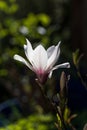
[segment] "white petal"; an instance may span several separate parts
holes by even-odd
[[[13,59],[14,57],[14,59],[19,61],[26,65],[28,67],[32,70],[33,70],[32,66],[22,57],[16,54],[17,55],[14,55]]]
[[[52,46],[47,49],[47,53],[48,57],[49,58],[53,52],[55,48],[54,44],[53,46]]]
[[[54,66],[52,70],[54,70],[60,68],[70,68],[70,63],[68,62],[65,63],[57,65],[55,67]]]
[[[29,40],[27,39],[26,38],[27,45],[27,49],[28,53],[33,50],[32,46]]]
[[[60,41],[57,46],[55,48],[52,54],[49,58],[47,64],[47,69],[51,68],[49,69],[51,69],[57,61],[59,57],[60,53],[60,47],[59,49],[60,43]]]
[[[28,60],[32,65],[33,63],[32,58],[33,60],[32,56],[33,58],[33,49],[31,44],[28,39],[26,39],[27,43],[27,45],[24,45],[24,48],[25,54]]]
[[[52,76],[53,70],[52,72],[51,70],[48,76],[50,79]]]
[[[47,53],[43,46],[41,45],[40,45],[36,47],[33,53],[32,60],[33,64],[35,67],[35,68],[44,70],[46,68],[47,64]]]
[[[52,76],[52,74],[55,69],[62,68],[70,68],[70,64],[68,62],[66,63],[62,63],[64,64],[57,65],[54,67],[53,68],[50,72],[48,76],[50,79]]]
[[[27,44],[28,45],[24,45],[24,48],[25,54],[29,61],[30,61],[31,55],[31,54],[33,51],[33,49],[31,44],[29,40],[27,39],[26,38]]]
[[[24,50],[28,49],[27,48],[27,45],[24,45]]]
[[[28,57],[27,52],[27,45],[24,45],[24,49],[26,57]]]

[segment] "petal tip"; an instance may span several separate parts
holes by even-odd
[[[25,37],[26,41],[28,41],[27,37],[26,39]]]
[[[13,57],[13,59],[17,60],[16,59],[17,55],[16,53]]]
[[[13,59],[18,61],[22,61],[22,57],[16,54],[13,56]]]
[[[62,42],[60,41],[57,43],[60,44]]]
[[[68,62],[66,63],[65,64],[65,68],[70,68],[70,63]]]
[[[53,70],[52,72],[51,70],[48,76],[49,80],[52,76]]]
[[[27,39],[29,38],[25,38],[27,43],[29,43],[31,42]]]
[[[65,68],[70,68],[70,63],[69,62],[65,62],[67,63],[63,63],[65,64]]]
[[[61,42],[60,40],[58,43],[58,46],[60,46]]]
[[[67,63],[67,68],[70,68],[70,63]]]
[[[56,46],[56,49],[59,49],[60,47],[61,42],[60,40]]]
[[[27,45],[29,41],[28,38],[25,38]]]
[[[26,47],[28,46],[24,45],[24,49],[26,49]]]

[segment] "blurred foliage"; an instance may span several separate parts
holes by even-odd
[[[19,114],[18,111],[16,107],[15,108],[14,107],[15,111],[13,109],[13,114],[15,115],[11,118],[7,118],[2,115],[2,117],[0,114],[0,126],[2,122],[2,126],[4,127],[0,127],[0,130],[8,130],[6,129],[13,130],[15,129],[20,130],[35,130],[33,129],[42,130],[57,130],[55,126],[54,121],[56,121],[55,117],[50,114],[47,114],[45,115],[37,113],[38,114],[27,115],[29,116],[25,117],[20,116],[20,112]],[[87,122],[87,113],[85,109],[83,113],[83,111],[78,112],[78,116],[73,120],[72,118],[72,121],[71,121],[76,128],[76,130],[83,130],[83,128]],[[67,127],[68,130],[71,130],[71,128]],[[15,114],[16,112],[16,116]]]
[[[84,126],[87,122],[87,110],[86,109],[83,111],[79,111],[76,118],[72,121],[72,122],[76,128],[78,130],[85,130],[83,128]]]
[[[54,124],[53,123],[54,117],[53,117],[50,115],[31,115],[26,118],[21,118],[21,119],[17,121],[12,124],[10,124],[6,126],[6,123],[4,128],[1,127],[0,130],[8,130],[6,129],[12,130],[16,130],[14,129],[19,130],[36,130],[34,129],[41,130],[54,130],[52,129],[56,130]]]

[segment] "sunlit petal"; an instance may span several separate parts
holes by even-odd
[[[24,49],[26,57],[28,58],[27,51],[27,45],[24,45]]]
[[[55,48],[54,44],[53,46],[49,47],[47,50],[48,59],[50,56],[51,56]]]
[[[16,54],[17,55],[14,55],[13,59],[14,57],[14,59],[19,61],[26,65],[28,67],[32,70],[33,70],[32,66],[22,57]]]
[[[57,65],[54,67],[53,67],[48,76],[50,79],[52,76],[52,74],[54,70],[61,68],[70,68],[70,64],[68,62],[66,63],[62,63],[64,64]]]
[[[33,50],[32,46],[29,40],[27,39],[26,38],[27,44],[27,53],[28,53]]]
[[[27,39],[26,38],[27,45],[24,45],[24,48],[25,54],[29,62],[32,64],[33,51],[32,45],[31,44],[29,40]]]
[[[44,70],[47,64],[47,53],[43,46],[41,45],[40,45],[36,47],[33,53],[32,60],[37,69],[41,69]]]
[[[59,49],[60,43],[60,41],[57,46],[55,48],[52,54],[49,58],[47,64],[47,69],[52,68],[54,64],[55,64],[58,59],[60,52],[60,47]]]
[[[53,70],[51,70],[48,76],[50,79],[52,76]]]
[[[60,68],[70,68],[70,63],[68,62],[65,63],[57,65],[55,67],[54,66],[52,70],[54,70]]]
[[[32,46],[29,40],[27,39],[26,38],[27,45],[24,45],[24,47],[25,53],[28,59],[29,61],[31,57],[31,54],[33,50]]]

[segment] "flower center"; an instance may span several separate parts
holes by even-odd
[[[43,69],[38,69],[40,70],[37,70],[36,74],[40,83],[43,84],[45,83],[48,77],[48,73],[47,72],[42,70]]]

